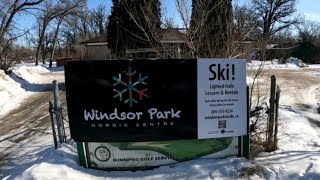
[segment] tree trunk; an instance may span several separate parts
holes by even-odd
[[[62,56],[62,52],[60,42],[58,40],[58,45],[59,49],[58,47],[59,51],[58,49],[59,53],[60,58]]]
[[[42,49],[42,63],[45,64],[45,60],[47,53],[47,44],[43,44]]]
[[[63,18],[59,18],[58,22],[54,36],[52,46],[51,55],[50,59],[49,68],[53,67],[52,66],[52,62],[54,57],[55,47],[55,46],[57,39],[59,31],[59,28],[63,20]]]
[[[15,14],[16,14],[16,11],[13,11],[10,15],[7,21],[5,26],[0,32],[0,41],[1,45],[4,38],[5,35],[9,29],[11,23]]]
[[[264,34],[262,38],[261,48],[261,52],[260,57],[261,61],[266,61],[268,59],[267,56],[267,50],[268,40],[269,38],[267,34]]]
[[[38,44],[36,51],[36,65],[35,63],[36,67],[39,63],[40,56],[41,50],[41,46],[42,46],[45,34],[45,32],[48,22],[47,24],[46,20],[44,20],[43,25],[43,27],[39,29],[41,30]]]
[[[36,51],[36,60],[35,65],[37,66],[39,63],[40,55],[41,45],[40,42],[37,46]]]

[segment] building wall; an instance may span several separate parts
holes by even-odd
[[[87,54],[85,58],[85,60],[104,60],[111,59],[111,53],[109,48],[105,45],[100,45],[102,46],[87,46]]]

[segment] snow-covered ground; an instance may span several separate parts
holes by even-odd
[[[54,80],[56,80],[59,82],[64,82],[64,76],[63,67],[55,67],[48,70],[47,65],[38,66],[34,66],[34,64],[20,64],[13,68],[13,72],[10,76],[5,74],[4,71],[0,70],[0,117],[14,108],[22,102],[28,97],[29,97],[32,92],[40,91],[43,87],[49,84]]]
[[[282,91],[279,111],[280,115],[279,119],[280,127],[278,147],[277,151],[269,153],[262,153],[259,157],[254,160],[247,160],[243,158],[233,157],[222,159],[198,159],[167,166],[163,166],[152,170],[138,171],[133,172],[129,171],[104,171],[82,168],[78,163],[76,148],[75,144],[71,139],[69,144],[62,144],[61,148],[57,150],[54,149],[51,134],[43,135],[42,139],[32,140],[25,140],[25,144],[29,141],[36,142],[36,148],[31,149],[21,147],[18,157],[11,157],[15,163],[1,165],[0,163],[0,179],[244,179],[320,179],[320,76],[320,65],[311,65],[302,68],[293,61],[285,64],[280,64],[276,61],[263,63],[255,61],[247,65],[248,70],[255,70],[263,65],[264,72],[257,82],[268,84],[269,80],[269,75],[275,74]],[[8,77],[0,70],[0,121],[5,121],[2,117],[11,109],[17,108],[22,101],[31,94],[38,93],[35,88],[41,88],[41,86],[34,86],[34,84],[44,84],[51,83],[53,79],[58,78],[58,81],[63,82],[61,75],[64,69],[50,70],[44,67],[18,66],[14,69],[14,74]],[[6,146],[1,140],[5,138],[0,136],[0,161],[1,161],[1,152]],[[253,76],[249,75],[246,82],[253,83]],[[23,154],[29,155],[25,158]],[[3,173],[2,169],[7,169]]]

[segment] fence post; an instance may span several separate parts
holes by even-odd
[[[275,113],[275,109],[276,91],[276,78],[273,74],[271,77],[271,81],[270,98],[270,106],[269,115],[268,130],[267,147],[267,151],[271,151],[275,150],[274,148],[274,144],[273,139],[274,141],[274,129]]]
[[[54,105],[54,109],[56,113],[57,128],[58,132],[59,143],[65,142],[64,141],[63,127],[62,125],[63,121],[61,117],[61,111],[60,113],[61,108],[59,98],[59,90],[58,83],[55,79],[53,82]]]
[[[49,104],[49,108],[51,123],[52,127],[53,137],[55,149],[57,149],[57,141],[55,128],[54,119],[54,114],[53,116],[54,112],[54,109],[52,101],[50,101]]]
[[[281,90],[280,90],[279,86],[277,86],[276,97],[275,118],[275,125],[274,140],[274,150],[278,149],[277,148],[277,143],[278,139],[277,141],[278,125],[278,116],[279,106],[280,94]]]

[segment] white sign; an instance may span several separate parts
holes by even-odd
[[[198,82],[198,139],[213,138],[237,136],[242,136],[247,134],[247,103],[246,80],[246,64],[245,60],[225,59],[198,59],[198,76],[197,74]]]
[[[146,142],[131,142],[109,143],[104,143],[87,142],[87,156],[89,160],[88,164],[90,168],[102,169],[115,168],[132,168],[160,166],[165,165],[172,164],[188,160],[200,158],[208,159],[215,158],[221,158],[236,155],[238,154],[239,146],[239,142],[237,136],[232,138],[222,138],[218,140],[214,139],[198,140],[188,140],[168,141]],[[202,148],[199,148],[199,141],[200,143]],[[188,152],[184,150],[188,148]]]

